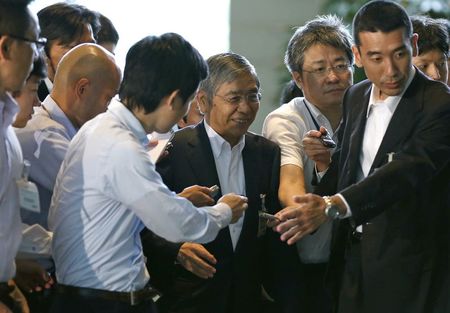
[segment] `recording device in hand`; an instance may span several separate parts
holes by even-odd
[[[335,142],[331,137],[327,130],[326,134],[323,134],[320,138],[320,140],[325,147],[330,148],[334,148],[336,147],[336,143]]]

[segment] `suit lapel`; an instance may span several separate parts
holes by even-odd
[[[195,135],[190,138],[187,146],[189,150],[187,153],[190,165],[199,185],[203,185],[209,187],[216,185],[221,186],[218,178],[217,171],[213,154],[209,139],[206,132],[203,122],[195,126]],[[215,200],[218,200],[221,196],[221,188],[219,193]]]
[[[194,127],[196,131],[194,136],[192,136],[188,142],[188,150],[187,155],[193,172],[199,185],[210,187],[214,185],[221,187],[210,142],[204,126],[204,122],[203,122]],[[233,251],[232,243],[229,228],[225,227],[219,231],[218,235],[214,241],[205,245],[206,249],[218,257],[225,255]],[[220,188],[218,195],[214,199],[216,202],[222,195],[222,188]]]
[[[363,140],[366,123],[366,119],[368,104],[370,98],[371,84],[365,90],[362,97],[361,103],[359,106],[355,106],[349,109],[354,111],[354,114],[350,114],[350,120],[346,123],[354,123],[354,127],[352,129],[349,140],[349,157],[347,157],[347,161],[346,168],[343,172],[345,175],[342,180],[343,185],[346,186],[351,184],[355,182],[356,178],[357,171],[360,167],[360,163],[359,158]]]
[[[394,113],[378,150],[369,173],[381,166],[388,158],[387,154],[391,152],[396,152],[396,147],[407,137],[411,130],[415,125],[417,114],[421,109],[423,102],[419,100],[418,93],[422,92],[421,84],[421,80],[424,79],[416,68],[416,73],[414,78],[410,85],[402,97]]]
[[[249,201],[249,208],[246,210],[241,232],[235,251],[236,253],[240,251],[242,245],[249,241],[244,238],[253,238],[257,232],[258,214],[259,204],[258,183],[256,180],[257,175],[261,170],[259,167],[260,156],[256,152],[256,143],[253,137],[247,134],[245,140],[245,146],[242,152],[246,190],[246,195]]]

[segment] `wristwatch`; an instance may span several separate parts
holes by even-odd
[[[324,210],[325,215],[331,218],[332,219],[336,219],[340,217],[341,215],[338,206],[333,203],[331,197],[327,196],[324,196],[323,198],[325,202],[326,206]]]

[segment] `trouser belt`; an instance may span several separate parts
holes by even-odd
[[[139,291],[124,292],[103,290],[90,288],[80,287],[58,284],[56,288],[57,292],[60,293],[70,295],[74,295],[87,298],[97,298],[107,300],[119,301],[127,303],[133,306],[138,304],[144,301],[149,300],[156,302],[160,298],[161,294],[155,289],[150,286],[147,286]]]

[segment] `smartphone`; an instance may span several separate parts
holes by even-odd
[[[320,138],[321,141],[324,146],[328,148],[334,148],[336,147],[336,143],[335,142],[328,133],[322,135]]]
[[[219,186],[215,185],[214,185],[209,188],[211,192],[211,197],[214,198],[218,195],[220,189]]]
[[[272,221],[280,221],[280,219],[274,215],[261,211],[260,210],[258,214],[259,216],[259,217]]]

